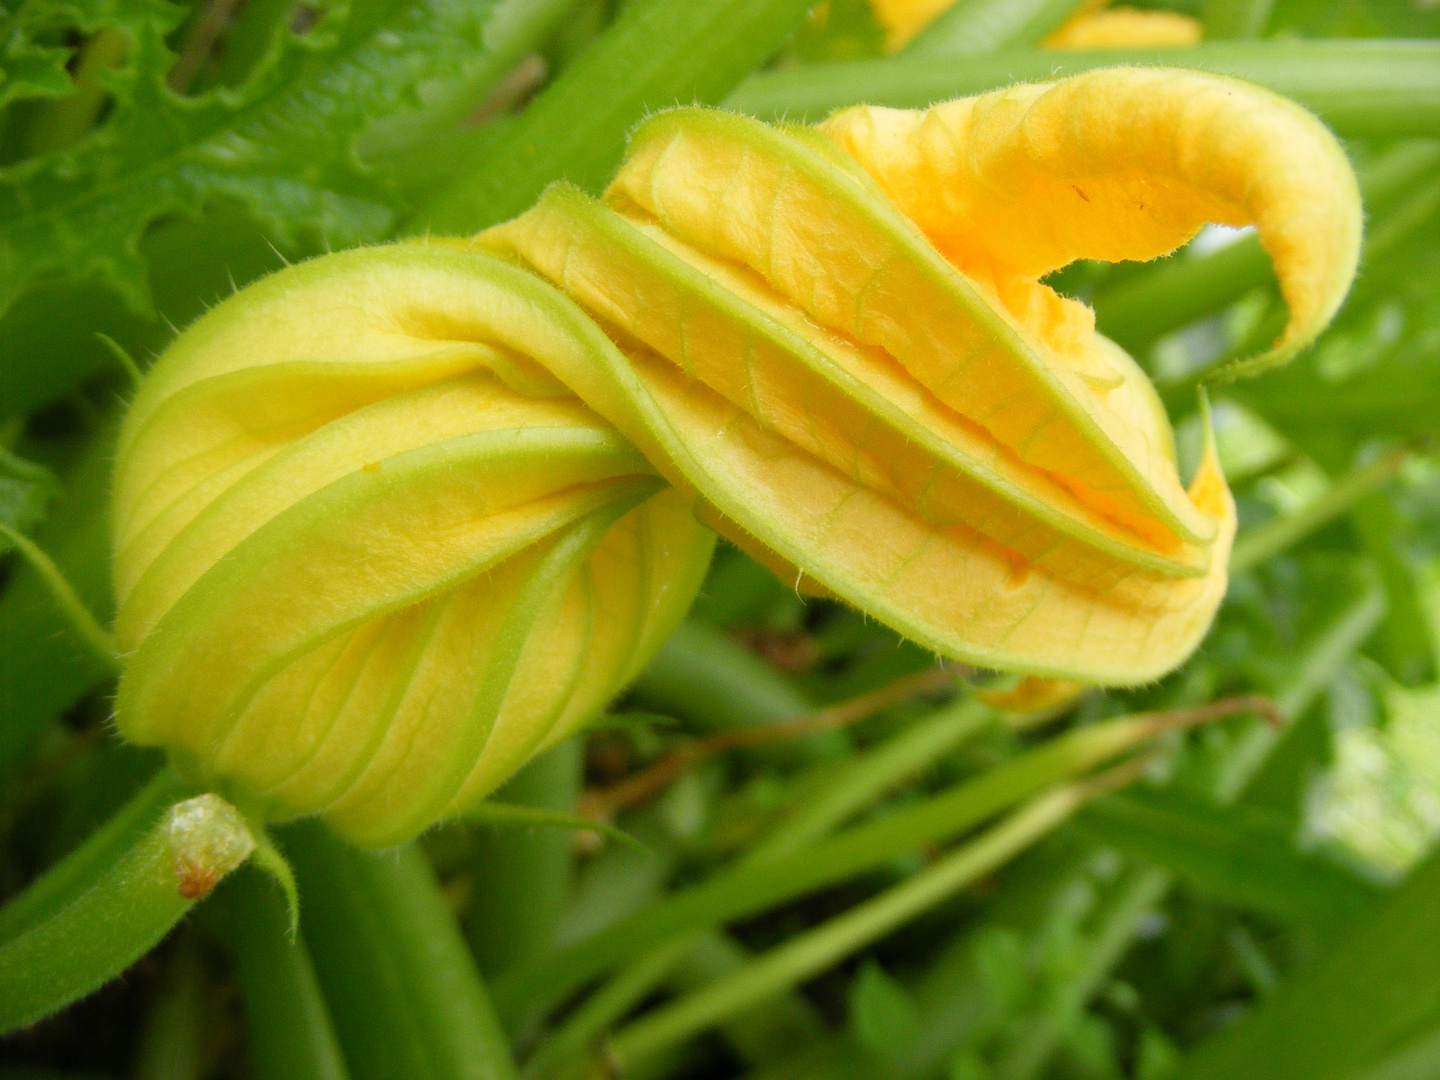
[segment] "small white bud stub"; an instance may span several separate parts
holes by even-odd
[[[212,792],[175,804],[169,811],[167,831],[169,845],[175,857],[178,892],[187,899],[197,900],[205,896],[224,876],[244,862],[255,849],[256,843],[240,812],[228,802]]]

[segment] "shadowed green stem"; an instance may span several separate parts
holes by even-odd
[[[494,1015],[486,990],[427,861],[410,846],[379,853],[362,852],[345,845],[317,821],[304,821],[286,830],[281,839],[295,870],[303,895],[302,931],[354,1080],[391,1080],[400,1076],[439,1080],[511,1080],[516,1074],[505,1037]]]

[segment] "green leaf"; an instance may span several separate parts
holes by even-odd
[[[849,994],[849,1025],[858,1042],[873,1054],[883,1056],[904,1048],[912,1042],[918,1032],[919,1025],[914,1004],[903,986],[885,972],[877,962],[872,959],[865,962],[851,984]]]
[[[1344,942],[1292,976],[1265,1005],[1197,1047],[1176,1075],[1176,1080],[1370,1080],[1386,1074],[1379,1066],[1419,1052],[1440,1025],[1440,856],[1418,868],[1399,890],[1359,924]],[[1393,1068],[1391,1076],[1407,1075]]]
[[[100,281],[117,290],[135,312],[149,313],[153,306],[139,242],[149,224],[170,216],[196,216],[213,199],[237,201],[281,247],[309,235],[341,247],[383,237],[396,223],[395,193],[359,166],[351,146],[372,120],[413,103],[417,84],[473,69],[478,52],[498,79],[545,26],[510,0],[341,0],[302,36],[281,23],[254,71],[242,85],[187,98],[175,94],[165,82],[173,58],[156,19],[129,18],[130,54],[124,68],[107,74],[115,104],[105,124],[73,148],[29,159],[0,170],[0,313],[38,283],[60,280]],[[114,0],[119,11],[150,10],[156,0]],[[554,3],[535,9],[554,14]]]

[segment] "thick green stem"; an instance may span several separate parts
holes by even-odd
[[[304,900],[302,928],[352,1076],[359,1080],[389,1080],[396,1077],[423,1077],[427,1080],[511,1080],[516,1074],[508,1046],[479,975],[427,862],[411,847],[375,854],[347,847],[318,822],[309,821],[286,830],[282,840],[294,866]]]
[[[213,906],[217,917],[211,921],[232,955],[243,998],[250,1060],[254,1080],[347,1080],[348,1073],[330,1015],[304,942],[290,936],[288,907],[284,895],[273,882],[253,868],[240,871],[217,892]]]
[[[463,923],[482,972],[488,977],[511,966],[516,960],[548,951],[553,943],[556,925],[570,898],[574,875],[570,833],[556,827],[482,827],[476,830],[474,855],[475,891]],[[498,805],[514,804],[516,810],[565,814],[573,811],[580,787],[582,763],[579,741],[570,739],[530,762],[495,795]],[[497,804],[481,804],[474,820],[483,821],[486,808]]]
[[[716,103],[778,48],[808,10],[810,0],[686,0],[639,0],[626,6],[612,27],[584,52],[485,152],[483,160],[434,200],[412,223],[411,231],[470,232],[504,220],[528,208],[547,184],[561,177],[597,190],[619,162],[627,132],[648,112],[679,103]]]
[[[820,64],[753,75],[725,101],[726,107],[766,118],[818,121],[836,108],[861,103],[912,108],[1002,87],[1018,81],[1043,81],[1096,68],[1120,65],[1184,66],[1235,76],[1272,89],[1312,109],[1342,136],[1365,138],[1431,136],[1440,133],[1440,44],[1424,41],[1218,43],[1181,50],[1120,50],[1065,53],[1037,50],[1016,50],[992,55],[958,57],[950,64],[940,55],[899,56],[876,60]]]
[[[115,976],[155,945],[224,875],[244,861],[255,845],[240,813],[214,794],[173,802],[186,788],[168,769],[142,791],[116,818],[0,913],[4,942],[0,947],[0,1032],[28,1024],[86,995]]]
[[[881,937],[1001,864],[1066,818],[1083,800],[1083,788],[1065,787],[1037,799],[975,839],[882,894],[787,942],[729,977],[716,982],[651,1013],[616,1034],[607,1047],[612,1058],[624,1069],[629,1063],[650,1056],[787,987],[797,984]]]

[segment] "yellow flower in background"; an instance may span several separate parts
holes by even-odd
[[[956,0],[869,0],[878,22],[885,31],[885,44],[888,51],[895,51],[904,46],[922,30],[953,5]]]
[[[317,259],[246,289],[187,330],[155,368],[128,416],[117,467],[115,533],[120,643],[131,654],[116,707],[126,737],[170,747],[179,764],[270,818],[317,813],[358,844],[392,844],[484,797],[531,754],[573,731],[640,669],[691,601],[717,529],[799,587],[835,595],[941,654],[987,667],[1108,685],[1149,681],[1181,663],[1203,635],[1223,594],[1235,512],[1212,451],[1187,489],[1177,473],[1169,421],[1146,377],[1124,352],[1095,333],[1092,312],[1037,280],[1076,258],[1151,258],[1183,244],[1205,221],[1257,225],[1292,311],[1278,356],[1309,342],[1338,305],[1355,267],[1360,217],[1354,178],[1334,139],[1304,111],[1253,86],[1188,72],[1119,69],[952,102],[927,111],[845,109],[817,129],[778,127],[709,109],[675,109],[644,122],[603,201],[557,183],[529,213],[472,239],[400,244]]]
[[[1185,47],[1199,44],[1203,35],[1203,26],[1195,18],[1176,12],[1137,9],[1122,7],[1094,10],[1082,10],[1041,42],[1043,48],[1065,50]]]
[[[1108,8],[1108,0],[1091,0],[1078,5],[1074,14],[1040,43],[1042,48],[1063,50],[1182,47],[1198,44],[1204,32],[1201,23],[1192,17],[1174,12],[1136,9],[1128,7]],[[886,50],[892,52],[902,48],[938,17],[954,6],[955,0],[870,0],[872,10],[885,32]]]

